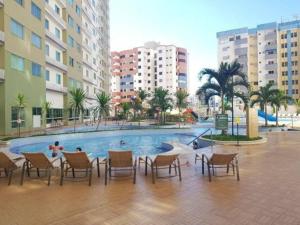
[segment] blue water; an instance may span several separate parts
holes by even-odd
[[[43,152],[50,157],[52,152],[49,149],[49,145],[52,145],[55,141],[59,141],[61,146],[63,146],[65,151],[75,151],[76,147],[81,147],[83,151],[87,152],[93,157],[99,156],[100,157],[107,157],[107,150],[132,150],[135,156],[159,154],[170,150],[171,149],[162,148],[162,143],[167,143],[171,141],[176,141],[185,144],[192,140],[196,135],[192,132],[174,131],[142,130],[137,131],[124,131],[102,132],[75,134],[55,135],[40,137],[33,137],[13,140],[11,143],[10,151],[19,154],[23,152]],[[119,140],[123,140],[126,144],[121,145]]]

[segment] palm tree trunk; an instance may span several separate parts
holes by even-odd
[[[74,132],[75,134],[76,124],[76,119],[77,121],[76,116],[77,109],[75,109],[74,122]]]
[[[276,127],[278,127],[278,108],[276,106]]]
[[[233,92],[232,95],[232,103],[231,107],[232,115],[232,119],[231,124],[232,122],[232,137],[234,134],[234,101]]]
[[[265,126],[268,126],[267,117],[267,104],[265,104]]]
[[[101,116],[99,114],[98,121],[97,125],[96,130],[98,130],[101,120]]]
[[[225,113],[224,104],[224,96],[225,95],[221,94],[221,111],[223,115]]]

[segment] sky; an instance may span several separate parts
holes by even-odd
[[[257,24],[272,22],[285,22],[297,19],[300,19],[300,0],[110,0],[111,50],[115,51],[123,50],[143,45],[146,41],[156,41],[162,44],[173,44],[179,47],[187,48],[189,56],[190,93],[193,94],[199,86],[198,74],[201,69],[206,68],[217,68],[217,45],[216,32],[223,31],[243,27],[255,28]]]

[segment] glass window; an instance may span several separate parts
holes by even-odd
[[[57,28],[55,28],[55,36],[60,39],[61,35],[61,33],[59,29]]]
[[[60,9],[56,4],[54,7],[55,12],[59,15],[60,15]]]
[[[46,70],[45,73],[45,77],[46,81],[50,81],[50,74],[49,70]]]
[[[76,13],[80,16],[81,11],[79,6],[77,4],[76,6]]]
[[[20,124],[20,127],[24,127],[25,125],[25,112],[24,108],[15,107],[11,107],[11,127],[13,128],[17,128]]]
[[[45,29],[49,30],[49,23],[48,19],[45,19],[45,25],[44,23]]]
[[[68,23],[70,27],[73,27],[74,25],[74,21],[72,17],[70,16],[68,16]]]
[[[35,76],[41,76],[41,65],[40,65],[36,63],[32,62],[32,75]]]
[[[61,84],[61,75],[60,74],[56,74],[56,82],[57,84]]]
[[[74,65],[74,59],[71,57],[69,57],[69,65],[73,67]]]
[[[60,52],[56,51],[56,61],[60,62],[61,56]]]
[[[10,29],[11,27],[11,32],[18,37],[22,39],[24,38],[24,29],[23,25],[12,19],[11,18]]]
[[[77,23],[76,28],[77,33],[81,34],[79,33],[81,33],[81,29],[79,25]]]
[[[73,5],[74,1],[75,0],[67,0],[67,2],[69,5]]]
[[[45,53],[48,57],[49,55],[49,45],[47,43],[45,46]]]
[[[41,37],[34,33],[32,33],[31,37],[31,41],[34,46],[38,48],[41,48]]]
[[[67,40],[68,44],[70,47],[74,47],[74,39],[69,35]]]
[[[10,61],[11,67],[11,68],[19,71],[24,71],[25,63],[24,64],[24,59],[16,55],[12,54],[11,55]]]
[[[31,14],[38,19],[41,20],[41,9],[33,2],[31,2]]]
[[[24,3],[23,0],[15,0],[15,2],[22,6],[23,6]]]

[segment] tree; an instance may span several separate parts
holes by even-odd
[[[169,90],[165,89],[164,89],[161,87],[160,87],[156,89],[155,90],[153,97],[150,102],[150,106],[151,105],[154,107],[159,109],[160,113],[160,124],[165,124],[166,120],[165,114],[167,110],[171,110],[173,105],[173,101],[171,97],[169,95]]]
[[[206,104],[207,104],[210,98],[214,96],[219,96],[221,100],[221,111],[223,115],[225,112],[225,98],[227,101],[231,101],[232,121],[232,133],[233,135],[234,107],[234,97],[240,98],[244,103],[246,107],[247,98],[245,93],[240,91],[236,91],[236,87],[245,88],[247,93],[248,91],[249,84],[247,80],[247,76],[241,71],[241,65],[236,61],[229,63],[224,63],[222,62],[217,70],[206,68],[201,71],[199,77],[201,82],[205,83],[198,89],[196,93],[199,97],[204,96]]]
[[[275,88],[274,88],[273,84],[269,83],[266,86],[260,87],[258,91],[253,91],[249,94],[251,98],[256,97],[251,101],[250,106],[252,107],[257,104],[259,105],[261,110],[264,111],[265,115],[265,126],[269,125],[268,124],[267,117],[267,105],[271,103],[273,98],[278,94],[279,90]]]
[[[296,107],[297,113],[298,114],[300,114],[300,99],[296,99],[294,102]]]
[[[69,105],[72,110],[73,110],[75,115],[74,116],[74,131],[75,133],[76,125],[77,116],[80,117],[80,115],[82,116],[84,109],[84,103],[87,97],[86,96],[86,92],[81,88],[77,88],[70,90],[70,101]]]
[[[21,124],[22,122],[21,113],[22,109],[24,109],[26,105],[26,104],[25,96],[24,95],[19,93],[17,96],[16,100],[17,116],[18,132],[18,136],[20,137]]]
[[[139,98],[141,102],[141,113],[143,116],[144,112],[144,109],[143,104],[148,97],[150,97],[150,94],[148,93],[144,90],[139,90],[137,94],[137,95]]]
[[[94,109],[94,112],[97,116],[98,114],[98,123],[96,129],[97,130],[98,130],[100,122],[101,122],[101,118],[105,118],[109,115],[110,107],[110,103],[111,97],[104,92],[101,92],[96,94],[96,101],[97,105]]]
[[[128,102],[124,102],[120,104],[122,111],[122,113],[125,119],[128,120],[128,115],[129,117],[130,110],[132,107],[130,103]]]
[[[181,120],[182,109],[187,107],[188,103],[187,102],[187,97],[190,95],[184,90],[178,90],[175,95],[176,97],[176,107],[177,107],[179,111],[179,116]],[[179,122],[179,128],[180,126],[180,120]]]
[[[134,113],[133,118],[136,119],[136,116],[137,112],[141,111],[142,109],[142,102],[140,98],[138,97],[133,97],[131,100],[131,106],[133,110]]]
[[[270,101],[271,105],[275,110],[276,116],[276,126],[278,126],[278,112],[281,106],[283,105],[286,110],[287,108],[288,102],[292,102],[295,100],[292,97],[285,95],[284,91],[280,90],[277,91],[279,92],[277,92],[272,96]]]
[[[45,125],[45,129],[46,129],[47,123],[47,114],[50,110],[52,104],[50,103],[52,102],[45,101],[42,105],[42,110],[43,120]]]

